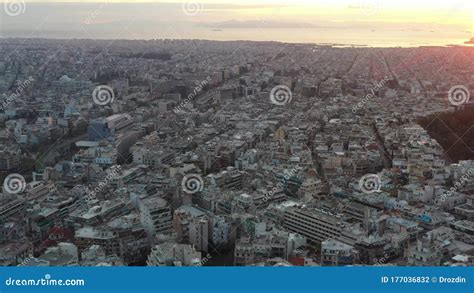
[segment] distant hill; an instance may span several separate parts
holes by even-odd
[[[466,160],[470,159],[474,160],[474,107],[469,108],[464,110],[451,113],[446,113],[439,115],[432,115],[419,120],[420,125],[428,132],[430,136],[438,141],[446,152],[448,157],[454,162],[461,160]]]
[[[472,38],[468,41],[464,42],[464,44],[469,44],[470,45],[474,44],[474,38]]]

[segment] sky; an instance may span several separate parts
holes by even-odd
[[[474,8],[474,0],[285,0],[245,0],[231,1],[227,0],[149,1],[126,1],[120,0],[98,1],[89,1],[49,0],[6,0],[4,4],[4,12],[0,11],[0,34],[7,36],[26,36],[33,31],[35,35],[58,37],[70,35],[87,37],[94,38],[113,38],[119,27],[127,27],[130,34],[127,38],[160,38],[166,36],[173,38],[182,38],[239,39],[243,38],[288,41],[318,41],[318,34],[325,41],[329,41],[331,33],[335,41],[347,39],[352,33],[351,41],[372,43],[371,37],[382,40],[391,39],[402,40],[406,34],[405,44],[416,42],[438,44],[461,43],[473,36]],[[13,16],[3,14],[16,4],[22,12]],[[226,29],[226,34],[218,35],[217,30]],[[247,31],[238,33],[238,29]],[[329,30],[339,30],[340,37],[337,32]],[[275,28],[280,30],[277,34]]]

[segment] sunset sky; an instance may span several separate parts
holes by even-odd
[[[17,17],[0,18],[0,23],[6,31],[21,31],[26,33],[30,28],[40,26],[46,30],[55,31],[69,27],[73,32],[78,24],[84,22],[84,18],[90,18],[87,29],[92,33],[97,32],[105,35],[104,25],[133,23],[133,27],[139,32],[140,25],[146,26],[150,31],[144,38],[151,34],[150,24],[160,23],[177,30],[187,38],[192,37],[191,31],[182,29],[183,24],[213,27],[217,24],[222,28],[237,29],[254,27],[265,28],[308,28],[358,30],[363,30],[367,32],[354,32],[355,36],[364,34],[371,31],[387,31],[391,34],[398,30],[397,38],[403,38],[404,32],[409,31],[413,33],[408,37],[413,41],[418,38],[416,31],[430,33],[418,37],[427,38],[425,43],[460,43],[472,37],[474,18],[474,1],[468,0],[342,0],[246,0],[232,1],[228,0],[152,1],[125,1],[121,0],[99,1],[81,1],[81,4],[63,2],[79,2],[66,0],[56,1],[25,0],[25,13]],[[219,39],[222,37],[203,34],[195,36],[201,38]],[[67,14],[54,5],[71,8]],[[287,33],[283,40],[293,41]],[[261,36],[250,36],[249,39],[257,39]],[[191,9],[193,13],[185,13],[187,9]],[[236,34],[235,38],[242,38]],[[231,31],[226,36],[231,36]]]
[[[146,0],[138,1],[122,0],[94,1],[88,0],[84,1],[54,0],[26,0],[25,3],[65,2],[112,3],[172,3],[192,5],[198,4],[202,12],[196,18],[205,18],[209,21],[214,20],[210,16],[220,20],[231,17],[241,20],[257,19],[263,17],[267,17],[272,14],[285,21],[299,21],[317,17],[320,20],[329,20],[334,22],[355,21],[377,21],[395,23],[422,23],[455,25],[471,29],[474,21],[474,1],[470,0],[343,0],[240,0],[236,1],[226,0],[199,0],[179,1],[175,0],[161,1],[152,1]],[[22,0],[9,0],[13,2]]]

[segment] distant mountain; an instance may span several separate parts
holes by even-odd
[[[468,41],[464,42],[464,44],[474,44],[474,38],[472,38]]]

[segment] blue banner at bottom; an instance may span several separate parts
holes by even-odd
[[[18,292],[167,292],[267,292],[332,292],[430,292],[457,292],[474,293],[474,267],[443,267],[439,268],[411,267],[336,267],[332,268],[322,267],[305,268],[261,267],[222,267],[218,268],[204,267],[183,268],[139,267],[40,267],[31,268],[23,267],[2,267],[0,271],[1,282],[0,293]]]

